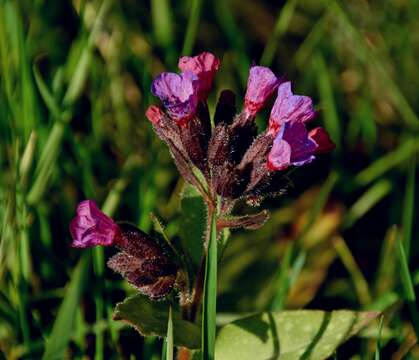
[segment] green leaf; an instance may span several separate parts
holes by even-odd
[[[168,316],[170,303],[166,300],[162,301],[153,301],[141,294],[137,294],[124,300],[123,302],[117,304],[113,316],[113,320],[122,320],[135,328],[138,332],[144,336],[155,336],[164,337],[167,333]],[[201,340],[200,327],[194,323],[181,319],[180,312],[173,308],[173,343],[177,346],[184,346],[191,349],[195,349],[200,347]]]
[[[208,253],[206,259],[203,306],[202,311],[202,345],[203,355],[202,359],[209,360],[214,360],[216,325],[216,311],[217,289],[217,239],[216,216],[213,212],[211,218],[209,243],[208,246]]]
[[[217,336],[215,358],[219,360],[242,359],[277,359],[281,360],[302,359],[325,359],[332,355],[338,346],[355,334],[380,314],[376,312],[355,312],[344,310],[330,312],[305,310],[290,311],[263,313],[236,321],[223,327]]]
[[[182,193],[181,207],[180,230],[181,243],[182,247],[197,268],[199,267],[203,253],[203,239],[205,231],[207,213],[205,204],[199,192],[192,185],[186,185]]]
[[[80,260],[72,275],[70,283],[63,301],[59,309],[58,314],[54,323],[52,331],[46,344],[45,351],[42,358],[44,360],[60,359],[64,358],[64,354],[73,331],[71,331],[79,304],[80,298],[84,290],[88,276],[85,275],[88,271],[90,259],[90,253],[86,252]]]

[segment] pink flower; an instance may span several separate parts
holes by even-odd
[[[332,141],[330,138],[329,134],[322,128],[321,127],[317,127],[309,132],[309,137],[316,143],[317,147],[315,152],[316,154],[321,153],[326,153],[332,151],[336,146]]]
[[[77,213],[70,224],[70,230],[73,240],[72,246],[82,248],[100,245],[104,246],[108,246],[116,244],[119,233],[119,227],[112,219],[99,210],[95,202],[91,200],[84,200],[77,206]]]
[[[179,122],[184,122],[189,120],[195,116],[197,110],[198,100],[198,93],[199,81],[197,76],[189,71],[187,71],[180,74],[166,72],[161,74],[153,81],[151,89],[153,95],[159,97],[171,118]]]
[[[314,160],[314,153],[316,152],[317,146],[316,142],[309,137],[305,127],[305,124],[301,122],[288,122],[283,124],[274,141],[271,149],[268,155],[268,160],[267,164],[269,169],[274,170],[283,170],[292,165],[301,166]]]
[[[248,117],[254,117],[258,111],[262,108],[279,85],[280,81],[270,69],[266,67],[260,66],[254,66],[250,69],[245,98],[244,110]]]
[[[307,96],[293,95],[291,88],[291,82],[284,82],[278,88],[278,94],[270,115],[269,124],[269,133],[275,136],[283,124],[287,122],[306,122],[314,118],[316,114],[311,98]]]
[[[193,73],[198,77],[199,81],[199,87],[198,96],[199,100],[204,100],[208,97],[216,71],[219,69],[220,63],[219,59],[216,56],[209,52],[205,52],[193,57],[185,56],[180,58],[178,65],[179,69],[184,72],[189,71]]]

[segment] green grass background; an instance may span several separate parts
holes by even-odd
[[[95,199],[105,212],[119,220],[128,220],[148,232],[152,227],[150,212],[156,213],[165,223],[168,236],[179,235],[179,193],[183,185],[164,145],[156,138],[143,114],[149,103],[156,103],[149,90],[153,77],[165,70],[176,71],[177,57],[208,50],[223,60],[208,102],[212,113],[218,93],[225,88],[233,89],[242,101],[249,67],[253,63],[266,65],[292,81],[295,92],[311,96],[321,112],[314,124],[326,127],[337,146],[336,151],[292,173],[292,185],[281,198],[267,200],[264,205],[272,210],[272,218],[260,231],[234,231],[219,271],[218,324],[224,323],[243,314],[269,308],[370,309],[384,311],[380,346],[383,359],[419,358],[417,339],[419,328],[414,287],[419,283],[417,214],[415,210],[417,154],[419,146],[419,3],[413,0],[289,1],[213,0],[170,1],[0,0],[0,359],[75,358],[109,359],[160,358],[161,339],[143,339],[133,330],[111,320],[113,306],[133,290],[104,265],[113,249],[78,250],[70,248],[68,225],[80,200],[87,198]],[[379,330],[378,321],[338,350],[337,358],[369,359],[374,356]],[[256,119],[262,130],[266,124],[269,108]]]

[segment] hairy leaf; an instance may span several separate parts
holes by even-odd
[[[330,357],[338,346],[355,334],[372,320],[378,316],[379,312],[355,312],[344,310],[330,312],[303,310],[289,311],[264,313],[235,321],[223,327],[217,336],[215,358],[218,360],[245,359],[303,359],[320,360]]]

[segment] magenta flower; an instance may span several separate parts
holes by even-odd
[[[315,142],[317,146],[316,150],[316,154],[321,153],[326,153],[332,151],[336,146],[331,140],[329,135],[323,128],[319,127],[317,127],[309,132],[309,137]]]
[[[290,121],[283,124],[274,141],[271,149],[268,155],[268,159],[267,166],[272,170],[283,170],[292,165],[301,166],[314,160],[314,154],[317,148],[316,142],[309,137],[304,123],[300,122],[290,122]]]
[[[284,82],[278,88],[278,94],[270,115],[269,124],[269,133],[275,136],[283,124],[287,122],[306,122],[314,118],[316,114],[313,105],[312,99],[307,96],[293,95],[291,88],[291,82]]]
[[[184,72],[189,71],[193,73],[198,77],[199,81],[199,87],[198,96],[199,100],[204,100],[208,97],[216,71],[219,69],[220,63],[219,59],[216,56],[209,52],[205,52],[193,57],[185,56],[180,58],[178,64],[179,69]]]
[[[270,97],[274,92],[280,83],[280,79],[278,79],[275,75],[269,68],[261,66],[254,66],[250,69],[245,98],[244,110],[248,117],[254,117],[258,111],[262,108]]]
[[[99,245],[106,246],[114,245],[117,241],[117,238],[119,234],[119,227],[112,219],[99,210],[95,202],[91,200],[84,200],[77,206],[77,213],[70,224],[70,230],[73,240],[72,246],[82,248],[90,247]]]
[[[197,76],[189,71],[187,71],[180,74],[172,73],[162,73],[153,81],[151,89],[153,95],[159,97],[171,118],[179,122],[184,122],[195,116],[197,110],[199,81]]]

